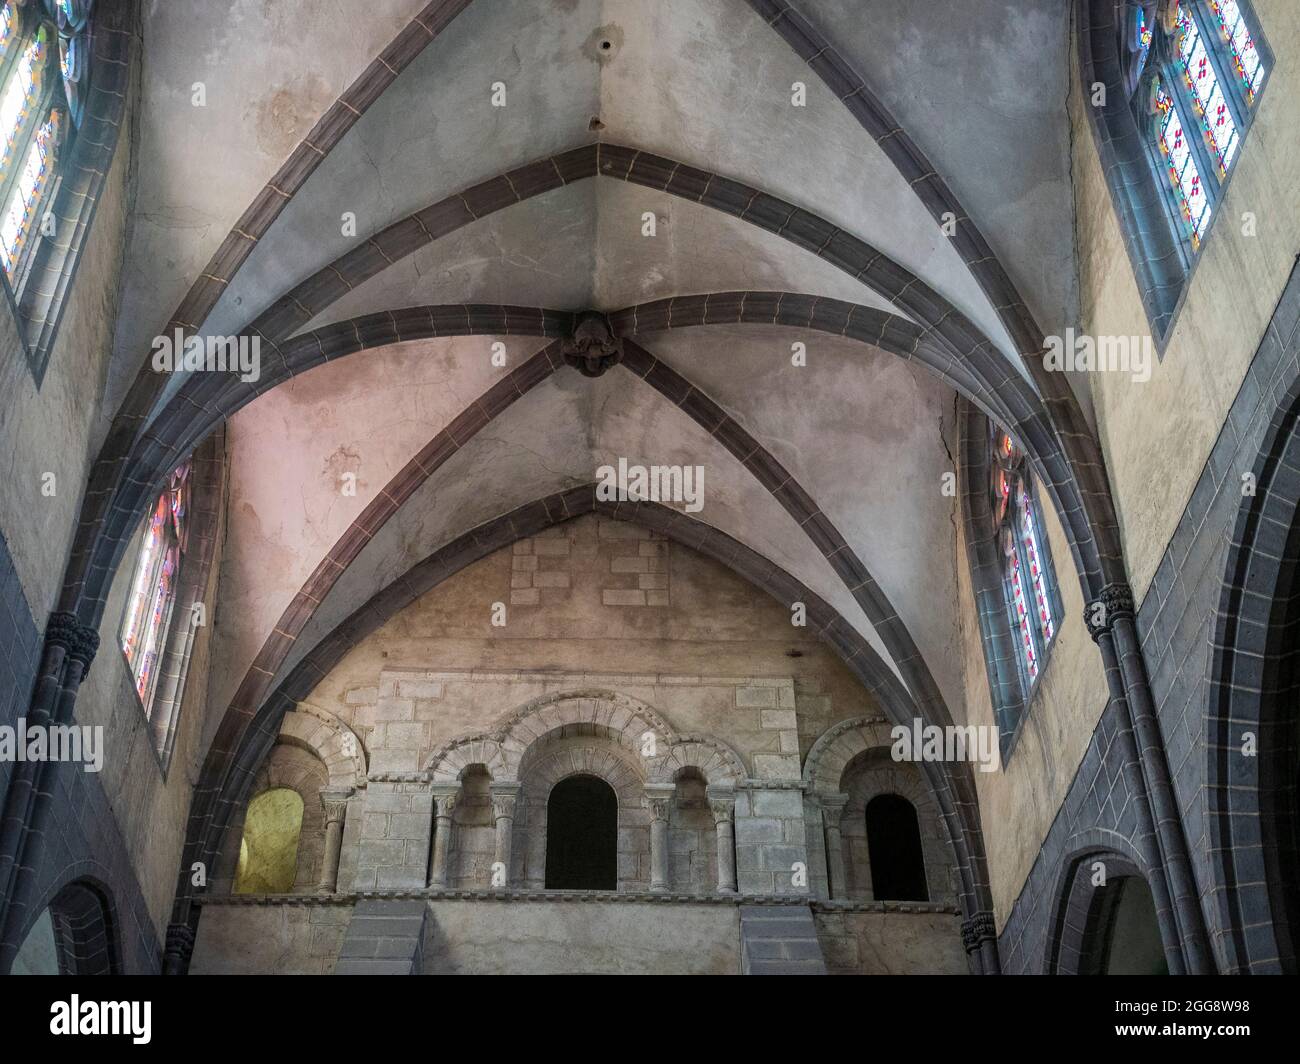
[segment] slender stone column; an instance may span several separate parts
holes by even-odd
[[[8,971],[21,945],[26,913],[34,901],[35,884],[31,872],[39,863],[59,762],[23,762],[15,766],[0,818],[0,972]],[[36,690],[26,718],[27,727],[45,727],[70,724],[80,684],[98,649],[99,635],[94,629],[79,623],[71,613],[54,613],[47,626],[45,647]]]
[[[1115,616],[1113,622],[1114,648],[1127,694],[1134,734],[1140,750],[1140,762],[1164,860],[1174,914],[1179,925],[1188,974],[1201,975],[1215,973],[1215,967],[1191,862],[1190,851],[1174,792],[1172,777],[1132,612]]]
[[[821,797],[820,801],[825,837],[828,878],[828,897],[832,899],[841,899],[848,898],[847,876],[843,850],[841,823],[842,814],[850,798],[846,793]]]
[[[490,784],[491,796],[495,826],[495,841],[494,864],[490,885],[492,889],[510,889],[511,882],[513,828],[517,799],[522,785],[517,780]]]
[[[347,800],[351,792],[325,789],[319,793],[325,817],[325,843],[320,875],[316,889],[317,893],[335,893],[340,860],[344,824],[347,808]]]
[[[30,806],[36,803],[39,791],[38,780],[43,763],[23,760],[14,765],[0,816],[0,918],[7,910],[21,863],[22,848],[29,838]],[[26,726],[31,729],[48,727],[53,719],[66,668],[71,664],[70,650],[96,634],[82,627],[72,614],[59,612],[51,615],[46,629],[42,660],[31,700],[25,711]],[[2,723],[16,727],[17,719],[6,719]],[[86,664],[93,655],[91,648]]]
[[[1085,608],[1085,624],[1101,652],[1111,697],[1124,716],[1118,738],[1124,745],[1125,774],[1132,792],[1141,798],[1137,805],[1141,836],[1137,845],[1148,850],[1149,883],[1161,927],[1171,974],[1202,974],[1211,970],[1204,926],[1191,877],[1186,843],[1172,794],[1167,762],[1134,625],[1134,605],[1131,590],[1125,583],[1103,587],[1100,597]]]
[[[717,893],[736,894],[736,870],[734,840],[734,824],[735,802],[734,792],[727,790],[714,791],[710,787],[708,797],[716,828],[716,889]]]
[[[668,821],[675,788],[672,784],[652,784],[645,787],[646,802],[651,814],[650,837],[651,863],[651,891],[664,892],[668,890]]]
[[[433,889],[445,889],[448,885],[449,880],[451,817],[457,801],[459,786],[449,789],[435,789],[433,795],[435,821],[429,884]]]

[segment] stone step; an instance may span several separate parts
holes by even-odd
[[[827,971],[812,912],[811,906],[742,906],[740,907],[741,973],[747,975],[826,975]]]
[[[370,899],[357,902],[343,939],[334,975],[402,975],[423,974],[423,946],[428,905],[424,900],[398,900]]]

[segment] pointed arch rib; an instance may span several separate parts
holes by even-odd
[[[386,227],[293,288],[261,314],[240,334],[266,343],[283,371],[295,355],[287,338],[347,292],[433,240],[485,216],[542,193],[593,176],[610,177],[653,188],[708,206],[782,237],[844,271],[891,302],[918,323],[933,363],[960,389],[988,408],[1005,390],[1007,408],[1018,408],[1012,431],[1031,410],[1041,415],[1042,427],[1025,447],[1032,455],[1042,453],[1045,442],[1059,451],[1049,412],[1020,375],[980,330],[928,284],[869,244],[804,209],[747,184],[630,147],[594,143],[535,162],[479,184]],[[260,381],[253,387],[220,374],[206,374],[189,380],[132,448],[127,480],[146,481],[145,489],[125,489],[130,498],[114,500],[113,511],[122,516],[106,530],[110,539],[118,539],[168,465],[184,456],[174,434],[194,422],[196,412],[228,409],[242,393],[244,402],[270,385]],[[1100,576],[1104,563],[1086,532],[1090,513],[1109,514],[1109,494],[1083,493],[1057,509],[1068,528],[1075,513],[1076,566],[1089,588]],[[99,574],[112,571],[99,540],[106,533],[101,522],[78,534],[64,596],[82,595],[86,570]],[[360,329],[402,332],[381,313],[356,319]],[[141,454],[161,441],[170,446],[151,464],[145,464]],[[92,599],[103,597],[102,577],[87,588]],[[990,411],[1009,423],[1008,409]],[[104,490],[122,492],[116,480]]]
[[[325,113],[236,222],[162,331],[168,335],[179,329],[192,332],[205,320],[230,282],[288,204],[334,148],[397,77],[473,0],[430,0]],[[97,620],[111,572],[96,568],[93,560],[120,485],[133,468],[127,457],[141,427],[145,424],[163,390],[166,379],[151,371],[146,359],[114,419],[89,475],[58,610],[74,612],[88,622]],[[86,591],[91,599],[89,611],[85,607]]]

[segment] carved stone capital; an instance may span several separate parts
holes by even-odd
[[[644,806],[649,809],[652,822],[664,821],[668,820],[676,788],[672,785],[651,784],[646,786],[643,802]]]
[[[996,928],[993,913],[981,912],[966,920],[961,925],[961,933],[964,947],[967,953],[974,952],[984,941],[996,940]]]
[[[454,787],[434,787],[433,792],[434,814],[437,819],[450,818],[455,808],[459,797],[460,789],[458,784]]]
[[[606,316],[592,310],[580,314],[572,337],[562,342],[561,351],[566,363],[588,377],[598,377],[621,362],[624,355],[623,341],[613,336]]]
[[[74,614],[66,612],[55,612],[50,615],[45,634],[46,644],[63,647],[68,658],[81,662],[84,670],[88,670],[98,649],[100,638],[97,630],[80,623]]]
[[[719,787],[709,786],[706,790],[706,797],[716,826],[720,826],[726,823],[734,821],[736,796],[734,790],[729,787]]]
[[[714,798],[710,797],[708,802],[715,824],[719,826],[734,821],[735,809],[735,799]]]
[[[518,799],[522,790],[522,784],[517,781],[510,780],[501,782],[493,782],[490,786],[491,803],[495,820],[506,819],[513,819],[516,813]]]
[[[333,823],[340,823],[346,818],[347,802],[352,792],[348,790],[321,790],[320,795],[326,825]]]
[[[1084,619],[1091,638],[1096,642],[1102,634],[1110,631],[1115,620],[1122,617],[1133,618],[1135,611],[1134,597],[1130,586],[1126,583],[1112,583],[1103,588],[1098,598],[1087,604],[1084,613]]]
[[[842,815],[850,797],[846,794],[823,795],[819,801],[824,824],[828,829],[839,830]]]
[[[195,931],[186,924],[173,923],[166,926],[164,958],[170,969],[184,971],[188,966],[195,943]]]

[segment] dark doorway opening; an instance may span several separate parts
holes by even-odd
[[[1088,918],[1080,974],[1139,975],[1168,975],[1168,967],[1161,941],[1153,897],[1145,881],[1137,876],[1127,876],[1117,880],[1096,893]]]
[[[865,813],[873,896],[875,900],[929,901],[917,812],[911,802],[897,795],[887,794],[875,797],[867,804]]]
[[[617,890],[617,868],[618,804],[615,792],[605,781],[591,775],[577,775],[559,782],[552,791],[547,805],[547,839],[545,873],[546,889]]]

